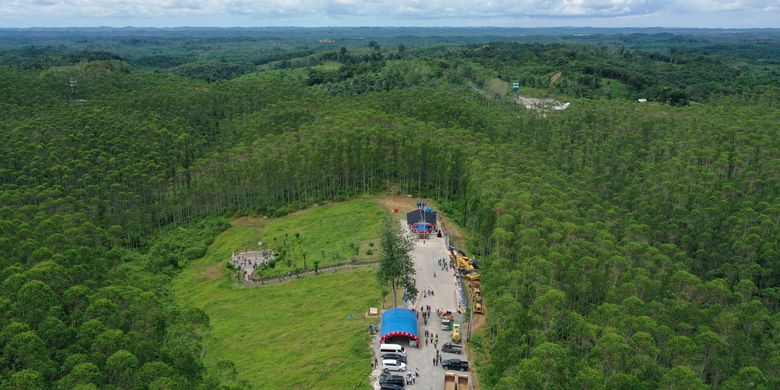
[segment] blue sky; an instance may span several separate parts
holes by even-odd
[[[394,1],[378,0],[0,0],[0,27],[137,26],[141,27],[192,26],[433,26],[493,26],[516,27],[569,26],[624,27],[705,27],[738,28],[780,27],[780,0],[484,0],[398,0]]]

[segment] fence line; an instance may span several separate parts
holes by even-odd
[[[286,275],[281,275],[264,278],[257,280],[252,279],[242,281],[248,285],[262,285],[268,283],[280,282],[285,280],[298,279],[308,275],[312,275],[330,272],[336,272],[345,269],[367,268],[375,266],[380,263],[377,261],[369,261],[365,262],[344,262],[321,267],[316,272],[313,269],[295,272],[291,272]]]

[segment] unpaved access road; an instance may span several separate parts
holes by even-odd
[[[444,239],[433,236],[425,240],[416,240],[416,244],[412,254],[414,260],[416,273],[415,277],[417,289],[421,292],[417,300],[413,305],[410,301],[405,307],[417,310],[420,315],[418,319],[418,330],[421,341],[419,348],[403,346],[407,348],[408,372],[414,373],[419,368],[420,376],[416,378],[416,384],[405,386],[410,389],[431,390],[442,390],[444,386],[444,375],[446,371],[440,366],[434,366],[432,362],[437,352],[432,343],[425,345],[424,336],[426,330],[438,336],[438,348],[451,339],[451,332],[441,330],[441,322],[436,313],[437,309],[454,312],[455,316],[455,322],[463,325],[464,317],[457,312],[459,291],[456,276],[457,271],[451,268],[447,271],[443,271],[439,265],[438,259],[444,259],[449,260],[448,253]],[[469,360],[465,350],[460,355],[447,353],[442,353],[442,359],[457,358],[464,360]],[[431,317],[425,326],[421,313],[426,304],[431,306]],[[372,374],[375,389],[379,389],[378,379],[380,374],[380,369],[376,368]],[[374,346],[377,359],[381,361],[377,336]],[[422,291],[433,288],[434,294],[425,296]]]

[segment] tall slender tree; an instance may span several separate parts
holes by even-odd
[[[413,242],[407,237],[403,233],[398,221],[393,218],[390,213],[386,217],[380,233],[380,247],[382,251],[380,258],[380,268],[378,274],[379,283],[383,286],[389,285],[392,289],[393,293],[394,306],[397,306],[397,290],[404,287],[408,299],[414,299],[418,292],[416,288],[414,278],[415,273],[414,264],[410,253],[414,246]]]

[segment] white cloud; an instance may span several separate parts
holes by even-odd
[[[138,18],[217,17],[253,17],[259,20],[346,19],[350,18],[361,19],[368,25],[372,19],[404,21],[406,25],[414,25],[414,20],[462,20],[473,21],[499,19],[581,19],[596,18],[607,19],[628,18],[639,15],[689,15],[726,12],[753,13],[779,12],[778,0],[482,0],[273,0],[0,0],[0,23],[17,18],[34,18],[38,20],[49,18],[83,20],[87,18],[118,18],[131,19]]]

